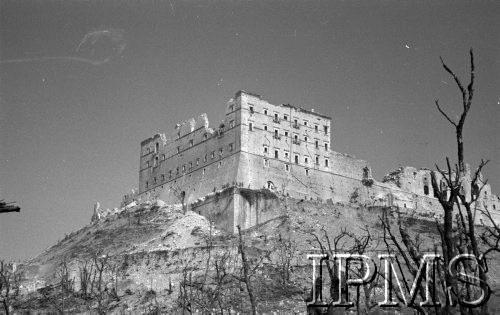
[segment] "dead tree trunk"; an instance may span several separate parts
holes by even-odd
[[[255,315],[257,314],[257,305],[249,273],[249,266],[246,255],[244,247],[242,235],[240,226],[238,224],[237,229],[238,227],[239,239],[239,251],[241,255],[242,260],[243,276],[244,276],[243,281],[245,282],[247,289],[252,309],[252,314]]]
[[[467,177],[467,172],[464,157],[464,151],[463,132],[466,119],[472,104],[472,100],[474,93],[474,82],[475,74],[474,57],[472,49],[470,51],[470,81],[466,88],[463,85],[458,77],[445,63],[441,57],[440,59],[443,67],[453,78],[460,91],[462,98],[462,111],[458,123],[449,117],[441,108],[438,100],[434,101],[438,110],[455,129],[457,149],[457,163],[453,171],[447,157],[447,172],[443,171],[436,166],[438,171],[446,182],[446,187],[444,191],[438,183],[434,171],[432,174],[432,185],[434,190],[439,192],[438,199],[443,208],[445,216],[442,234],[444,263],[447,265],[457,249],[454,241],[453,228],[453,210],[455,204],[460,215],[462,226],[465,232],[468,243],[465,247],[469,253],[472,252],[480,260],[481,254],[475,229],[472,208],[477,200],[481,190],[485,183],[480,183],[479,179],[481,170],[488,162],[482,161],[477,170],[473,179]],[[477,195],[471,191],[470,196],[466,196],[467,192],[463,189],[464,181],[470,180],[471,187],[478,187]],[[481,262],[478,271],[480,280],[486,283],[487,279],[486,273],[487,267],[482,265],[484,261],[478,260]],[[456,287],[447,271],[445,278],[448,284],[454,288]],[[481,307],[481,314],[488,314],[488,310],[487,303]],[[461,207],[464,207],[466,212],[466,219],[461,212]],[[447,298],[447,306],[449,309],[449,303]],[[449,190],[449,196],[446,195]]]

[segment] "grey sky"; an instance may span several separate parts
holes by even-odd
[[[22,208],[21,214],[5,214],[0,217],[0,258],[27,258],[89,222],[94,201],[99,201],[103,207],[117,207],[123,194],[138,185],[139,142],[157,132],[171,132],[176,123],[206,112],[216,127],[222,118],[226,102],[239,88],[257,93],[273,103],[287,103],[308,108],[333,117],[333,149],[370,161],[376,179],[398,166],[433,167],[434,163],[444,164],[445,155],[454,156],[453,131],[433,106],[437,97],[452,117],[460,112],[460,95],[452,80],[440,66],[439,55],[467,82],[468,76],[468,49],[473,46],[476,57],[476,94],[465,132],[465,155],[475,166],[481,157],[492,160],[485,173],[497,194],[500,184],[498,127],[500,100],[499,29],[500,4],[496,1],[171,1],[150,5],[143,1],[73,1],[3,2],[0,11],[0,36],[1,198],[17,202]],[[114,42],[105,36],[85,50],[76,50],[86,34],[112,29],[122,32],[123,39]]]

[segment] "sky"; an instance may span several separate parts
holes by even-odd
[[[500,105],[500,3],[496,1],[185,1],[1,1],[0,12],[0,199],[16,202],[21,208],[21,213],[0,214],[0,259],[26,259],[35,256],[65,236],[89,223],[96,200],[105,208],[119,207],[123,194],[138,186],[139,142],[158,132],[173,133],[175,124],[205,112],[215,127],[222,120],[226,102],[240,89],[259,94],[273,104],[288,103],[318,112],[332,117],[332,149],[369,161],[375,178],[379,180],[390,171],[404,165],[433,168],[436,163],[444,167],[446,156],[455,157],[454,129],[437,111],[434,102],[436,98],[454,119],[461,113],[461,97],[452,79],[441,67],[439,56],[467,83],[469,78],[469,49],[473,46],[476,65],[475,95],[464,131],[466,160],[474,166],[483,158],[491,160],[484,172],[496,194],[500,193],[499,109]]]

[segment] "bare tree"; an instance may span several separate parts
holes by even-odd
[[[391,228],[394,224],[391,223],[387,211],[386,210],[380,218],[383,230],[383,240],[388,254],[395,257],[395,262],[403,282],[406,293],[410,293],[411,291],[407,277],[408,274],[416,280],[420,264],[423,257],[422,242],[419,236],[412,238],[403,223],[400,213],[397,214],[397,222],[396,226],[398,234],[395,233]],[[420,314],[426,314],[433,311],[437,315],[442,311],[438,308],[428,311],[418,304],[415,303],[409,307],[414,309]],[[425,291],[425,284],[420,283],[417,288],[417,293],[422,300],[426,300]],[[396,298],[401,302],[404,302],[404,298],[400,292],[395,291]],[[434,289],[438,283],[431,282],[428,288]],[[446,267],[439,271],[441,275],[446,272]],[[431,295],[434,303],[435,292],[433,291]],[[385,277],[380,272],[379,276]],[[446,311],[442,314],[447,314]],[[402,261],[398,258],[401,257]]]
[[[182,280],[179,286],[179,297],[178,302],[183,314],[184,315],[186,311],[192,313],[191,301],[192,299],[192,294],[189,293],[193,292],[190,290],[192,281],[192,272],[189,272],[188,265],[185,265],[182,271]]]
[[[60,263],[58,271],[59,285],[61,292],[60,291],[61,301],[61,305],[60,310],[61,308],[62,313],[64,313],[65,307],[65,299],[67,295],[73,292],[73,279],[70,279],[70,275],[68,265],[66,258],[63,258],[62,262]]]
[[[470,298],[478,295],[478,287],[469,282],[461,285],[446,268],[457,254],[473,254],[477,259],[477,265],[467,262],[462,262],[461,267],[468,274],[478,274],[481,283],[487,283],[487,273],[486,255],[493,251],[499,251],[500,231],[486,208],[482,209],[479,204],[479,197],[487,181],[482,182],[481,171],[488,162],[483,159],[473,174],[467,169],[464,156],[463,132],[466,119],[472,105],[475,74],[474,55],[471,48],[470,53],[470,81],[466,88],[459,78],[446,64],[440,57],[442,66],[453,78],[462,96],[462,112],[457,122],[453,119],[442,109],[438,100],[434,101],[437,109],[454,128],[455,132],[457,149],[457,162],[452,166],[450,159],[446,157],[447,170],[443,170],[436,165],[437,171],[431,172],[432,187],[444,213],[443,222],[435,221],[440,237],[440,242],[435,246],[434,251],[443,255],[443,264],[436,271],[440,274],[432,288],[441,288],[439,300],[444,307],[431,310],[418,309],[419,312],[426,313],[431,312],[443,314],[453,314],[452,303],[448,297],[449,287],[455,296],[465,295]],[[388,217],[381,218],[384,231],[384,239],[388,250],[399,253],[404,262],[396,261],[404,278],[405,270],[415,277],[421,258],[421,244],[417,238],[413,239],[403,226],[401,219],[398,217],[399,237],[392,233]],[[485,213],[486,218],[491,221],[493,227],[487,227],[481,236],[477,234],[475,223],[476,209]],[[477,311],[460,306],[461,314],[472,314]],[[486,303],[481,307],[480,314],[488,314],[488,307]],[[418,291],[423,300],[424,288],[420,287]],[[482,251],[481,240],[487,249]]]
[[[96,254],[92,257],[95,270],[94,279],[95,284],[94,285],[95,291],[93,295],[97,302],[97,311],[101,314],[105,314],[105,308],[104,301],[106,297],[105,294],[106,289],[106,285],[104,277],[105,277],[105,273],[109,270],[109,255],[99,255],[99,253],[94,253]]]
[[[106,301],[110,299],[119,300],[118,291],[118,277],[120,268],[118,263],[112,264],[111,256],[107,255],[102,255],[98,252],[95,252],[91,258],[81,260],[78,267],[79,271],[79,278],[80,288],[79,292],[75,292],[75,295],[77,295],[88,302],[90,307],[93,303],[97,302],[97,311],[100,315],[104,313],[107,305]],[[108,281],[111,281],[111,291],[108,290]]]
[[[276,253],[277,257],[277,261],[276,265],[279,271],[280,276],[281,284],[284,285],[288,283],[290,279],[291,269],[291,262],[295,255],[297,246],[295,241],[293,241],[290,237],[284,238],[281,233],[277,236],[279,237],[274,248],[274,252]]]
[[[475,221],[476,209],[481,207],[479,200],[481,193],[487,182],[481,180],[481,171],[487,164],[488,160],[482,160],[473,175],[469,173],[465,163],[464,152],[463,132],[466,119],[471,107],[474,92],[475,67],[473,50],[470,49],[470,81],[466,88],[459,78],[446,64],[441,57],[441,63],[446,72],[452,76],[462,96],[462,112],[458,121],[453,120],[440,106],[439,101],[435,101],[437,109],[455,129],[457,150],[457,162],[453,169],[447,156],[447,171],[442,170],[436,164],[437,172],[432,172],[432,185],[434,190],[438,192],[437,197],[444,210],[444,222],[443,227],[439,229],[442,241],[444,263],[447,265],[453,256],[457,253],[467,253],[475,255],[479,260],[478,272],[480,281],[487,283],[487,275],[486,254],[499,248],[500,233],[491,216],[487,208],[481,209],[493,224],[493,228],[487,229],[485,234],[481,237],[476,231]],[[446,282],[456,289],[456,285],[450,275],[446,273]],[[457,208],[457,230],[453,226],[453,210]],[[481,309],[481,314],[488,314],[488,307],[486,303]],[[481,251],[480,242],[482,238],[488,249]],[[445,185],[439,185],[437,175],[439,173]],[[464,268],[471,270],[470,266],[464,265]],[[469,184],[471,189],[465,189]]]
[[[14,263],[6,263],[2,260],[0,260],[0,297],[3,309],[6,315],[10,314],[10,310],[14,301],[16,300],[19,294],[20,274],[16,270]]]
[[[252,310],[252,314],[255,315],[257,314],[257,303],[251,279],[250,272],[250,265],[247,258],[243,239],[240,226],[238,224],[237,229],[238,227],[239,241],[238,245],[240,256],[241,254],[242,264],[243,276],[242,280],[246,285],[249,298]]]
[[[195,276],[189,266],[194,264],[187,264],[183,269],[183,279],[180,286],[180,293],[178,303],[183,311],[193,312],[195,310],[200,310],[205,313],[211,313],[215,309],[219,309],[222,315],[225,312],[230,313],[230,309],[233,307],[232,300],[233,292],[235,288],[234,279],[231,273],[231,265],[235,262],[230,251],[222,253],[214,252],[213,228],[211,223],[209,233],[205,238],[207,255],[206,264],[202,273]]]
[[[120,270],[120,264],[116,263],[110,263],[109,266],[109,271],[111,278],[111,289],[109,293],[109,296],[113,299],[120,302],[120,298],[118,294],[118,279],[121,273]]]
[[[344,298],[347,293],[347,287],[345,286],[339,291],[339,284],[342,279],[337,276],[341,273],[341,277],[346,277],[345,271],[340,273],[334,259],[335,253],[341,252],[351,254],[357,254],[362,255],[366,253],[372,244],[373,238],[367,227],[363,228],[363,234],[359,235],[348,231],[343,227],[339,233],[331,239],[324,227],[321,227],[322,237],[314,233],[310,233],[318,244],[322,253],[333,259],[324,260],[330,279],[330,299],[337,301]],[[359,315],[363,309],[368,312],[378,304],[372,301],[373,291],[377,284],[377,280],[369,284],[363,284],[364,303],[364,307],[360,305],[361,295],[361,286],[357,286],[356,291],[356,298],[355,305]],[[349,264],[348,269],[349,272],[359,278],[364,277],[366,270],[365,264]],[[313,300],[312,293],[312,289],[308,300]],[[343,279],[342,283],[346,284],[347,279]]]

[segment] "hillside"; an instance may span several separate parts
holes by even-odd
[[[238,252],[238,236],[211,227],[207,219],[191,211],[183,214],[181,205],[171,206],[159,201],[154,203],[146,202],[120,211],[68,235],[61,241],[19,267],[23,274],[21,290],[24,295],[14,306],[19,310],[37,310],[49,313],[58,312],[82,313],[90,311],[115,314],[134,313],[182,313],[181,307],[202,313],[250,313],[250,307],[246,285],[242,280],[241,258]],[[385,249],[380,218],[387,210],[394,224],[395,212],[388,209],[351,204],[326,204],[286,198],[281,200],[279,209],[273,209],[276,218],[245,231],[243,235],[245,249],[253,274],[252,282],[259,306],[259,313],[282,314],[305,313],[305,300],[311,287],[311,261],[307,260],[306,254],[320,253],[320,248],[313,234],[326,246],[327,242],[323,229],[332,241],[344,231],[359,236],[370,234],[371,238],[365,253],[374,257]],[[408,216],[403,219],[406,228],[412,236],[418,235],[423,244],[422,251],[433,251],[433,245],[439,238],[434,222]],[[346,235],[337,243],[339,251],[352,249],[354,239]],[[490,264],[492,280],[496,287],[500,283],[498,275],[494,273],[498,260]],[[373,292],[377,301],[381,301],[383,281]],[[325,269],[324,295],[328,295],[329,280]],[[373,308],[371,314],[383,313],[379,308]],[[98,267],[102,267],[102,280],[98,282],[99,276]],[[413,314],[410,309],[402,309],[403,313]],[[89,281],[81,281],[82,276]]]

